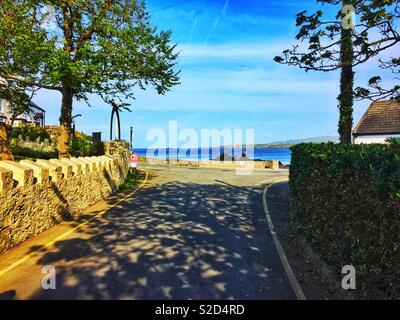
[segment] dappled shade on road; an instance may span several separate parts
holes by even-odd
[[[56,242],[55,249],[31,248],[45,253],[37,262],[41,265],[55,265],[57,272],[57,290],[39,290],[30,298],[37,299],[281,299],[294,298],[268,230],[262,208],[261,186],[254,189],[237,187],[220,181],[210,184],[185,183],[176,181],[147,187],[134,197],[128,199],[112,209],[107,214],[85,226],[74,237]]]

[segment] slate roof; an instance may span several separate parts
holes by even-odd
[[[29,101],[29,105],[30,107],[38,110],[43,112],[47,112],[42,108],[38,106],[38,105],[31,101]]]
[[[393,101],[376,101],[371,104],[366,112],[358,124],[355,128],[353,132],[353,136],[366,135],[389,134],[396,134],[400,133],[400,103]]]

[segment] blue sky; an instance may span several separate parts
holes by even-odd
[[[147,5],[154,25],[164,30],[171,30],[180,55],[178,67],[181,71],[181,85],[174,88],[164,96],[160,96],[152,89],[137,92],[131,112],[122,112],[122,138],[129,139],[129,126],[134,126],[135,147],[146,147],[152,143],[145,140],[147,131],[156,127],[167,131],[169,120],[177,120],[179,129],[191,128],[199,132],[203,129],[247,129],[255,129],[255,142],[260,143],[317,136],[336,135],[338,118],[337,103],[339,73],[306,73],[302,70],[273,63],[273,57],[292,45],[297,30],[295,26],[295,14],[305,9],[316,10],[316,0],[299,1],[291,0],[195,0],[186,2],[182,0],[148,0]],[[89,134],[94,131],[102,131],[104,140],[109,138],[110,107],[96,97],[92,97],[91,102],[95,107],[89,108],[85,103],[74,103],[74,114],[83,114],[77,121],[77,129]],[[61,97],[55,92],[41,91],[34,100],[47,110],[47,124],[57,124]],[[364,84],[376,70],[376,64],[370,63],[357,70],[357,84]],[[354,116],[356,123],[370,103],[366,101],[356,103]]]

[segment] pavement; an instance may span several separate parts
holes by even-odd
[[[63,222],[1,255],[0,260],[0,299],[296,299],[296,295],[272,238],[263,206],[263,191],[271,182],[287,179],[288,170],[256,170],[250,175],[239,176],[232,170],[193,168],[183,168],[165,165],[144,165],[139,169],[149,172],[149,178],[142,188],[132,195],[126,193],[118,194],[98,203],[84,212],[79,219]],[[43,290],[44,265],[54,267],[56,274],[56,290]],[[296,265],[305,265],[302,256],[293,254]],[[268,207],[279,206],[268,201]]]

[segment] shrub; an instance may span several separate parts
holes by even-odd
[[[13,127],[11,130],[10,134],[10,138],[22,138],[22,140],[26,140],[28,138],[32,141],[39,139],[43,142],[46,138],[50,140],[50,136],[48,132],[43,128],[33,125],[25,125],[23,126],[17,127]]]
[[[47,159],[58,158],[58,152],[43,152],[27,148],[23,148],[18,146],[12,146],[12,152],[15,157],[17,160],[22,159]]]
[[[314,249],[340,273],[342,267],[349,264],[355,266],[357,273],[357,292],[366,298],[400,298],[400,144],[393,142],[387,145],[342,145],[330,143],[326,144],[302,144],[292,147],[292,160],[290,170],[291,213],[295,230],[305,235]]]
[[[71,140],[70,144],[70,148],[72,155],[77,156],[97,156],[104,155],[104,143],[102,142],[92,142],[92,141],[91,137],[80,132],[76,132],[74,141]]]

